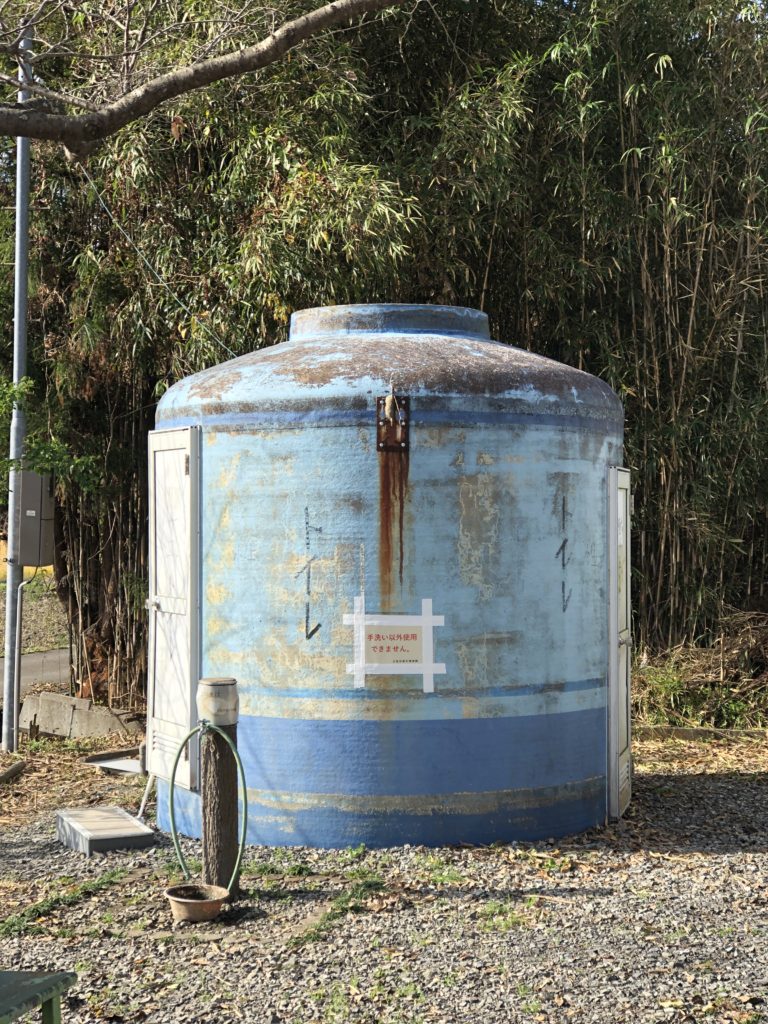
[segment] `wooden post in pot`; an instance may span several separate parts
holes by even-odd
[[[228,887],[236,862],[239,838],[238,831],[238,771],[232,751],[224,738],[212,729],[202,733],[200,747],[202,823],[202,880],[204,884]],[[199,680],[197,695],[198,720],[215,725],[228,735],[236,747],[237,737],[238,700],[236,679],[228,678],[208,678]],[[236,879],[232,887],[232,895],[237,894],[238,886]]]

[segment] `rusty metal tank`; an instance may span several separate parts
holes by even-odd
[[[200,676],[236,677],[240,696],[239,746],[247,775],[250,842],[323,846],[470,843],[552,837],[585,829],[606,820],[608,625],[608,467],[622,464],[623,409],[611,389],[595,377],[489,338],[487,316],[475,310],[436,306],[372,305],[309,309],[293,314],[289,340],[194,375],[171,388],[158,406],[158,429],[195,425],[200,429]],[[177,820],[183,832],[200,834],[199,802],[196,793],[176,793]]]

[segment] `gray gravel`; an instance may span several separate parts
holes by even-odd
[[[64,1003],[64,1022],[120,1021],[183,1022],[396,1022],[418,1024],[536,1021],[628,1022],[768,1021],[768,776],[725,774],[642,774],[628,818],[611,830],[556,842],[531,845],[432,850],[408,847],[379,851],[251,850],[244,880],[248,895],[211,925],[173,926],[162,892],[174,872],[174,852],[165,836],[152,851],[114,853],[87,860],[56,843],[50,818],[0,838],[0,894],[14,911],[117,869],[126,874],[97,894],[43,914],[24,933],[0,938],[0,963],[11,969],[76,969],[80,979]],[[198,843],[184,844],[188,857],[199,856]]]

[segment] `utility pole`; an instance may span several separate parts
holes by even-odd
[[[2,750],[13,751],[16,745],[14,726],[16,711],[15,703],[16,643],[19,587],[23,580],[23,566],[19,564],[19,533],[21,468],[11,468],[9,483],[5,647],[3,705]],[[18,384],[26,374],[27,336],[28,258],[30,168],[29,138],[17,137],[15,272],[13,383]],[[16,402],[13,409],[10,433],[10,458],[18,467],[22,458],[26,429],[25,413]],[[24,53],[32,48],[31,30],[25,26],[20,43],[21,57],[18,76],[20,84],[17,101],[22,105],[29,100],[30,94],[26,86],[32,82],[31,66],[24,60]]]

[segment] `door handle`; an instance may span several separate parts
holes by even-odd
[[[160,610],[160,598],[152,598],[146,600],[145,605],[146,610]]]

